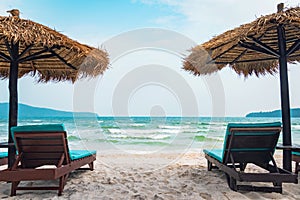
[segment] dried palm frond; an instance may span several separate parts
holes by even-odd
[[[277,52],[279,52],[277,30],[278,25],[282,25],[285,30],[285,37],[287,50],[300,40],[300,7],[291,8],[283,12],[281,7],[279,12],[272,14],[260,17],[251,23],[245,24],[237,28],[233,29],[213,38],[209,41],[202,44],[191,49],[191,54],[184,59],[184,69],[190,71],[196,75],[209,74],[217,71],[228,65],[238,73],[247,76],[252,74],[261,75],[268,73],[272,74],[278,72],[278,56],[268,54],[246,48],[245,45],[256,45],[263,48],[266,48],[260,45],[263,44]],[[288,62],[293,63],[300,60],[300,47],[298,49],[288,56]]]
[[[10,65],[9,59],[11,46],[18,43],[19,47],[19,55],[18,59],[19,63],[19,72],[18,76],[21,77],[26,74],[35,75],[39,81],[43,82],[54,81],[62,81],[69,80],[74,82],[77,79],[81,77],[92,76],[96,76],[103,73],[108,66],[109,62],[108,54],[102,50],[93,48],[75,41],[60,33],[50,28],[35,22],[29,20],[21,19],[17,17],[4,17],[0,16],[0,78],[4,79],[8,78]]]

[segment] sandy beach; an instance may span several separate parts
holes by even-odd
[[[300,0],[251,1],[141,0],[107,1],[73,1],[1,0],[0,8],[0,126],[0,151],[8,151],[9,169],[16,169],[21,161],[22,172],[0,172],[0,189],[0,199],[19,199],[42,200],[47,199],[96,200],[229,200],[300,199],[300,175],[285,176],[290,172],[278,170],[272,156],[274,152],[278,167],[282,168],[282,149],[284,153],[285,168],[290,169],[291,154],[299,151],[294,145],[300,146],[300,93],[297,86],[300,82]],[[208,171],[203,149],[224,149],[223,153],[215,158],[236,168],[238,162],[242,172],[237,175],[229,169],[227,173],[240,180],[270,180],[274,183],[242,183],[257,186],[276,186],[281,192],[281,182],[299,180],[299,184],[283,183],[282,193],[234,191],[229,188],[224,172],[217,169]],[[76,170],[69,174],[70,171],[86,163],[90,163],[94,159],[88,151],[71,152],[71,150],[97,150],[97,157],[94,170]],[[24,190],[17,190],[16,196],[11,197],[11,183],[5,181],[14,181],[12,194],[15,194],[16,182],[21,179],[60,177],[60,180],[34,181],[21,181]],[[247,172],[272,172],[271,176],[242,175],[245,164]],[[31,168],[56,167],[60,169],[37,171]],[[227,178],[231,188],[235,188],[235,179]],[[59,184],[59,190],[46,190],[42,191],[28,190],[41,188],[56,189]],[[253,162],[263,167],[263,170],[246,162]],[[69,178],[61,195],[65,177]],[[275,145],[283,143],[281,150]],[[0,171],[6,169],[5,165],[0,167]],[[274,165],[268,166],[270,159]]]
[[[300,187],[296,184],[283,184],[283,194],[272,193],[250,192],[234,192],[228,188],[224,174],[217,170],[210,172],[206,171],[206,161],[202,154],[190,152],[180,156],[174,153],[140,154],[142,155],[132,154],[100,154],[98,153],[94,171],[76,171],[71,174],[66,185],[62,196],[58,197],[56,191],[17,191],[17,197],[9,197],[10,185],[1,181],[0,185],[0,198],[11,199],[108,199],[155,199],[159,200],[166,199],[300,199]],[[280,163],[280,155],[275,157]],[[41,181],[35,184],[41,184],[46,183]],[[30,181],[23,184],[32,184]]]

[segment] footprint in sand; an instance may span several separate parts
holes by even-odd
[[[203,199],[208,200],[212,200],[212,198],[210,194],[206,193],[200,193],[200,195]]]

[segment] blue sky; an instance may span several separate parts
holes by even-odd
[[[111,65],[104,75],[94,80],[82,81],[74,85],[70,83],[59,83],[37,84],[32,77],[26,77],[19,79],[19,102],[31,105],[65,110],[94,111],[101,115],[166,115],[233,116],[243,116],[250,111],[266,111],[280,108],[279,75],[272,76],[243,78],[239,76],[229,69],[225,69],[216,74],[209,77],[195,77],[181,69],[183,54],[188,54],[187,50],[196,44],[200,44],[227,30],[252,21],[259,16],[275,12],[277,3],[282,1],[267,1],[255,0],[251,1],[231,0],[123,0],[110,1],[90,0],[1,0],[0,7],[0,14],[7,16],[6,10],[17,8],[21,11],[21,17],[32,20],[50,27],[78,41],[92,46],[106,49],[111,56]],[[299,65],[289,65],[290,95],[291,107],[300,107],[300,95],[298,91],[300,70]],[[1,97],[0,102],[6,102],[8,98],[7,80],[0,80]],[[300,1],[288,0],[284,4],[289,7],[299,5]],[[148,74],[143,74],[140,69],[148,70]]]

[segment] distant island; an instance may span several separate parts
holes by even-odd
[[[246,117],[268,117],[281,118],[281,110],[274,110],[276,111],[264,112],[253,112],[246,115]],[[300,116],[300,108],[293,108],[295,109],[291,109],[291,117],[294,118],[299,118]]]
[[[97,114],[89,112],[73,112],[63,111],[52,109],[36,107],[23,104],[19,104],[18,107],[18,117],[21,118],[56,118],[54,117],[60,118],[58,117],[70,118],[74,117],[74,115],[77,117],[98,117]],[[9,104],[7,103],[0,103],[0,119],[6,119],[8,118]]]

